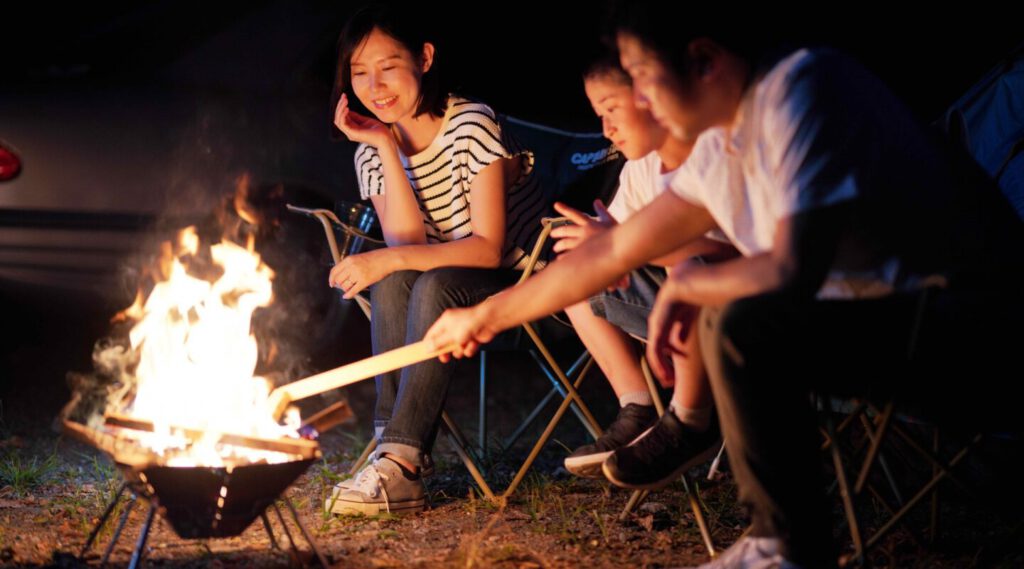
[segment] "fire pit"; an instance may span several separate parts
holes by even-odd
[[[268,512],[273,511],[297,561],[300,553],[278,504],[279,498],[289,511],[293,523],[311,547],[321,565],[328,566],[284,492],[321,455],[318,443],[303,437],[324,431],[352,415],[343,401],[302,422],[294,402],[445,353],[422,341],[272,389],[272,380],[256,375],[261,353],[252,322],[254,311],[271,305],[273,271],[261,261],[251,232],[245,245],[224,237],[216,244],[192,227],[161,247],[161,256],[147,274],[151,277],[149,295],[139,293],[134,304],[114,319],[132,325],[126,339],[98,343],[94,356],[96,372],[89,382],[91,389],[77,389],[65,413],[64,431],[112,456],[126,481],[87,540],[82,555],[87,552],[127,491],[131,496],[101,560],[106,563],[138,499],[150,505],[129,566],[136,567],[142,558],[153,519],[158,512],[181,538],[218,538],[238,535],[260,517],[275,549],[277,542]],[[240,218],[246,218],[237,195],[233,202]]]
[[[301,558],[294,539],[276,501],[286,490],[321,454],[317,442],[300,439],[266,439],[230,434],[220,435],[215,444],[228,456],[232,456],[232,448],[269,457],[278,462],[253,462],[247,459],[228,460],[221,466],[169,466],[167,457],[159,455],[143,442],[154,434],[152,424],[127,417],[108,416],[101,429],[94,429],[69,421],[64,424],[65,432],[109,454],[125,478],[125,483],[110,504],[90,535],[82,551],[82,556],[89,550],[126,491],[130,491],[131,498],[103,555],[102,564],[107,562],[138,499],[146,500],[150,506],[128,567],[136,567],[141,561],[155,514],[159,513],[181,538],[217,538],[237,536],[260,517],[275,549],[279,547],[267,512],[274,510],[296,560]],[[303,525],[289,499],[283,498],[294,525],[309,544],[321,565],[327,567],[328,563]],[[205,434],[186,429],[175,429],[169,434],[195,441],[201,440]]]

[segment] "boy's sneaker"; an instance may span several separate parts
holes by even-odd
[[[594,443],[580,447],[564,460],[565,469],[578,476],[589,478],[602,478],[601,465],[616,449],[631,443],[656,423],[658,418],[655,408],[651,405],[645,406],[631,403],[621,408],[616,418]]]
[[[405,468],[389,458],[385,457],[376,460],[366,466],[345,486],[336,486],[331,497],[326,500],[325,508],[336,514],[353,514],[374,515],[384,512],[399,514],[418,512],[424,510],[425,498],[425,489],[420,475]]]
[[[617,486],[633,489],[658,489],[667,485],[690,469],[712,459],[720,448],[721,436],[717,418],[713,416],[708,429],[702,432],[694,430],[680,421],[670,408],[663,415],[650,431],[631,444],[615,450],[602,465],[603,474]]]

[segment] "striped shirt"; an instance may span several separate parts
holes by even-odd
[[[506,192],[506,230],[501,267],[520,269],[525,267],[527,256],[540,229],[539,221],[546,208],[545,198],[534,172],[534,154],[522,147],[510,134],[503,132],[492,109],[486,105],[451,95],[438,135],[427,148],[412,156],[400,155],[422,214],[428,243],[449,242],[472,235],[471,216],[471,185],[476,174],[497,159],[523,156],[520,174]],[[362,199],[385,193],[381,161],[376,147],[360,144],[355,153],[355,166]]]

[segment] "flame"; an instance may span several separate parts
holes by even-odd
[[[296,410],[289,413],[284,427],[273,420],[268,398],[272,385],[264,378],[254,376],[258,355],[257,342],[250,325],[254,310],[271,304],[273,271],[262,262],[251,234],[245,247],[225,240],[209,248],[211,260],[223,273],[213,282],[188,274],[188,262],[200,253],[201,242],[194,226],[179,232],[176,247],[163,246],[160,271],[167,279],[157,283],[143,303],[141,295],[120,316],[138,320],[128,335],[132,349],[138,353],[135,397],[127,413],[133,417],[153,422],[155,430],[142,441],[149,447],[168,456],[168,465],[220,465],[239,458],[280,462],[293,458],[284,454],[218,444],[219,434],[228,433],[264,438],[297,437],[299,418]],[[183,429],[201,430],[205,435],[199,440],[188,440]]]

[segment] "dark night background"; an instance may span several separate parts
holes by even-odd
[[[81,461],[73,445],[58,445],[50,424],[69,397],[67,372],[89,372],[94,341],[111,333],[110,317],[130,304],[139,281],[141,260],[176,229],[209,217],[245,171],[258,191],[281,186],[288,202],[327,209],[358,198],[352,162],[353,143],[332,140],[330,96],[334,76],[336,39],[347,17],[364,1],[121,0],[106,2],[23,1],[0,3],[0,160],[9,151],[20,159],[21,174],[0,184],[0,467],[8,456],[62,452],[68,466]],[[1015,47],[1024,44],[1024,28],[1008,3],[921,4],[910,9],[891,2],[763,3],[756,12],[736,4],[732,21],[740,30],[769,29],[792,43],[832,45],[854,55],[894,89],[922,122],[931,123]],[[420,2],[438,39],[437,59],[445,65],[458,93],[481,99],[501,113],[563,129],[596,133],[601,128],[584,96],[579,71],[597,47],[605,3],[540,1],[486,2]],[[318,224],[284,212],[279,230],[257,246],[275,273],[275,307],[261,315],[293,368],[279,377],[290,380],[369,355],[367,320],[325,284],[331,264]],[[489,365],[498,375],[489,392],[494,425],[525,411],[549,388],[521,352],[498,352]],[[1004,520],[979,507],[947,549],[981,567],[990,559],[1020,561],[1020,523],[992,531]],[[345,391],[363,426],[337,435],[347,448],[369,432],[374,383],[362,382]],[[589,380],[581,392],[600,419],[610,419],[616,399],[604,382]],[[452,390],[450,410],[466,415],[475,412],[476,376]],[[1020,484],[986,484],[982,485],[1019,520]],[[370,532],[371,557],[398,546],[382,538],[390,530]],[[46,536],[47,518],[10,533]],[[668,534],[634,528],[641,548]],[[570,418],[559,427],[573,440],[584,435]],[[1019,451],[1001,471],[1007,478],[1020,471]],[[450,517],[474,521],[461,506],[451,506]],[[330,539],[337,548],[350,542],[347,529]],[[0,527],[0,566],[4,561],[4,527]],[[311,397],[305,415],[325,402]],[[463,361],[464,371],[476,373],[476,361]],[[465,486],[450,495],[461,505]],[[570,340],[554,347],[561,356]],[[526,546],[543,550],[531,536]]]
[[[349,143],[331,141],[329,96],[334,73],[334,44],[345,19],[360,2],[188,1],[83,3],[33,2],[0,8],[0,52],[4,57],[0,80],[0,142],[20,152],[24,170],[16,180],[0,183],[0,286],[7,341],[1,349],[5,389],[46,380],[51,409],[65,399],[63,372],[88,367],[91,342],[105,332],[107,317],[127,304],[133,290],[120,269],[145,241],[154,218],[207,213],[214,198],[232,186],[239,172],[250,171],[257,186],[283,183],[297,203],[330,206],[335,199],[357,200]],[[564,129],[595,132],[600,128],[584,96],[578,71],[597,46],[604,8],[601,2],[560,3],[532,1],[509,3],[446,2],[430,17],[440,42],[438,54],[459,92],[482,99],[500,112]],[[930,7],[897,13],[892,4],[822,3],[794,7],[774,4],[754,15],[737,8],[735,19],[739,29],[768,26],[796,42],[832,44],[853,54],[888,82],[922,121],[931,122],[1024,37],[1018,21],[1004,9],[975,4],[956,10]],[[314,259],[309,287],[322,287],[327,267]],[[322,252],[322,236],[304,237]]]

